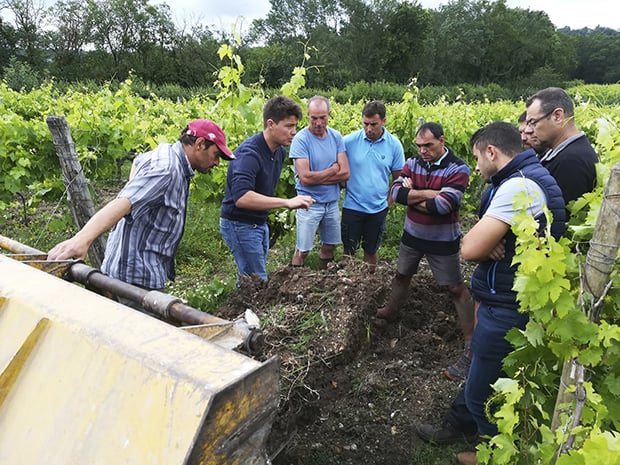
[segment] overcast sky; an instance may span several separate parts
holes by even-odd
[[[522,0],[507,0],[507,5],[512,8],[518,7],[533,10],[542,10],[546,12],[553,23],[557,28],[568,26],[574,29],[585,27],[594,28],[598,25],[615,29],[620,29],[620,16],[616,11],[616,0],[540,0],[536,1]],[[253,19],[265,18],[270,9],[270,0],[163,0],[158,3],[168,3],[178,23],[182,22],[184,18],[193,21],[199,21],[214,26],[219,30],[228,30],[237,17],[245,17],[244,23],[249,25]],[[435,9],[449,1],[441,0],[422,0],[418,3],[426,8]]]

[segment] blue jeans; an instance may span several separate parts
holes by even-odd
[[[266,265],[269,246],[269,229],[267,224],[249,224],[224,218],[220,218],[220,231],[223,238],[232,253],[238,268],[239,276],[237,280],[237,285],[239,285],[239,279],[241,275],[246,275],[250,276],[254,274],[258,275],[263,281],[267,281]]]
[[[514,348],[505,338],[507,332],[514,327],[524,329],[529,317],[515,310],[498,307],[493,307],[481,302],[477,314],[477,322],[471,342],[472,357],[471,364],[465,388],[465,399],[467,407],[478,425],[478,430],[481,435],[495,436],[498,432],[496,425],[490,422],[485,414],[485,404],[493,392],[492,385],[501,377],[505,377],[502,366],[503,360]],[[491,407],[491,412],[495,411]]]

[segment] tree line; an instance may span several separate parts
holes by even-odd
[[[342,88],[357,81],[405,84],[415,79],[418,86],[446,86],[464,83],[480,85],[496,84],[507,87],[537,87],[577,80],[587,83],[610,83],[620,81],[620,31],[604,28],[572,30],[568,28],[557,29],[544,12],[508,7],[505,0],[454,0],[434,10],[424,8],[415,1],[385,0],[270,0],[271,7],[266,17],[254,20],[247,31],[217,30],[198,23],[175,24],[168,4],[151,4],[149,0],[57,0],[51,4],[45,0],[0,0],[0,70],[6,82],[27,88],[49,78],[64,82],[91,82],[122,81],[132,74],[144,82],[159,85],[174,84],[185,88],[210,87],[220,63],[217,50],[222,43],[235,43],[244,64],[243,82],[260,83],[267,88],[278,88],[289,79],[295,65],[307,67],[306,86],[312,88]]]

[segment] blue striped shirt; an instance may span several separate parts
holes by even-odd
[[[102,271],[112,277],[132,284],[151,289],[162,289],[167,279],[175,280],[174,257],[183,234],[190,181],[194,173],[180,142],[172,144],[161,144],[155,150],[140,155],[134,160],[133,175],[117,196],[129,200],[131,204],[131,212],[119,221],[111,231],[108,239]]]

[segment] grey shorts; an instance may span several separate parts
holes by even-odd
[[[460,260],[460,253],[456,253],[451,255],[445,255],[427,254],[409,246],[405,245],[401,242],[398,255],[397,268],[398,273],[405,276],[412,276],[416,274],[418,270],[419,264],[422,258],[426,257],[434,278],[438,285],[451,285],[463,283]]]

